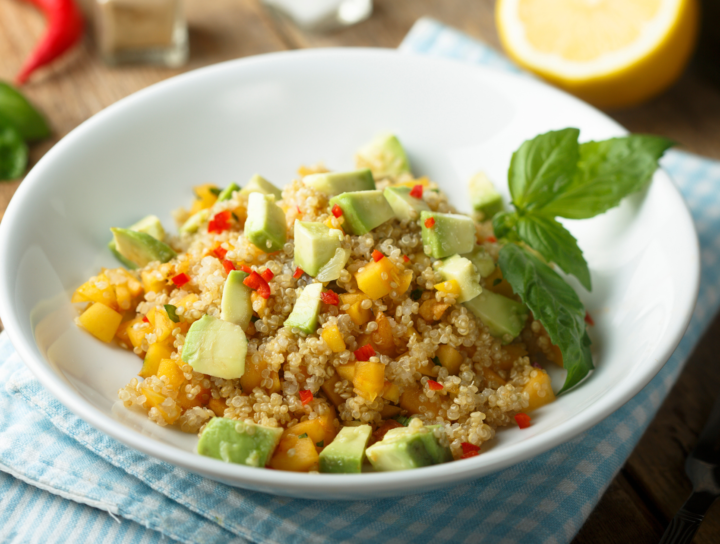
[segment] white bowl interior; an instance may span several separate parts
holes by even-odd
[[[473,173],[484,170],[507,196],[506,174],[511,153],[526,139],[547,130],[579,126],[582,140],[601,139],[623,134],[621,127],[589,106],[533,80],[462,64],[375,50],[319,50],[271,55],[222,64],[166,81],[119,102],[82,125],[51,150],[28,175],[6,213],[0,232],[0,311],[15,347],[43,384],[80,417],[132,447],[232,485],[281,494],[321,498],[364,498],[426,490],[489,473],[547,450],[595,424],[637,393],[667,360],[687,325],[697,292],[699,268],[697,243],[692,222],[679,194],[664,173],[658,172],[649,191],[626,200],[621,207],[592,220],[566,223],[578,239],[590,265],[594,287],[591,295],[574,283],[596,322],[592,335],[597,369],[586,383],[534,413],[532,428],[503,430],[481,456],[466,461],[402,473],[354,476],[288,474],[225,464],[193,454],[197,437],[161,428],[118,404],[116,391],[138,373],[141,361],[128,352],[100,343],[76,327],[69,296],[76,287],[103,266],[118,266],[105,247],[111,226],[125,226],[152,212],[171,228],[170,211],[191,201],[191,186],[204,182],[244,184],[256,171],[280,185],[292,180],[299,165],[323,161],[334,170],[352,168],[354,150],[382,129],[396,132],[408,150],[414,171],[436,180],[460,209],[467,212],[466,182]],[[562,385],[562,370],[554,373],[555,386]]]

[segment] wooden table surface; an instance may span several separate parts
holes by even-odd
[[[52,139],[32,146],[30,163],[34,163],[59,139],[89,117],[123,97],[156,82],[188,70],[229,59],[282,50],[326,46],[360,46],[397,47],[414,22],[421,16],[429,15],[499,48],[493,17],[493,0],[376,0],[373,18],[353,27],[324,35],[309,34],[267,13],[256,0],[186,0],[186,8],[190,29],[191,56],[187,65],[180,70],[146,67],[107,68],[99,61],[91,32],[74,56],[26,86],[23,92],[46,114],[54,130]],[[720,351],[720,319],[716,319],[689,361],[680,378],[641,441],[573,542],[578,543],[656,543],[667,523],[691,491],[682,466],[696,440],[720,387],[720,368],[714,356]],[[710,41],[703,43],[699,55],[680,81],[663,95],[642,106],[609,114],[631,131],[652,133],[673,138],[685,149],[720,160],[720,89],[713,62],[703,63],[703,59],[719,58]],[[43,19],[30,5],[16,0],[0,0],[0,80],[11,80],[45,27]],[[720,543],[720,504],[714,504],[696,537],[695,543]],[[19,182],[0,183],[0,218],[17,187]],[[707,11],[718,10],[708,3]]]

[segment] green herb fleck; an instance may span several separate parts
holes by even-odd
[[[322,440],[318,442],[317,441],[316,446],[321,448],[324,447],[324,440]]]
[[[420,299],[422,295],[423,291],[420,289],[414,289],[410,294],[411,300],[416,301]]]
[[[223,191],[222,190],[216,187],[210,187],[209,190],[209,192],[216,196],[221,195],[219,194]]]
[[[442,366],[438,357],[436,356],[432,358],[432,360],[436,366]]]
[[[177,310],[176,306],[169,304],[165,304],[164,307],[171,321],[175,323],[179,323],[179,318],[176,311]]]
[[[502,279],[501,278],[497,278],[493,280],[493,284],[491,285],[495,286],[500,285],[498,284],[502,283]]]
[[[251,322],[254,323],[260,319],[258,316],[254,315],[252,315],[251,318]]]
[[[299,439],[308,438],[308,434],[306,433],[304,433],[298,436]]]
[[[231,212],[231,214],[234,220],[239,223],[240,221],[238,216],[233,212]]]
[[[401,415],[397,415],[392,418],[402,425],[407,427],[412,417],[409,417]]]

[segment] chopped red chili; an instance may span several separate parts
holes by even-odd
[[[373,260],[376,262],[380,261],[384,256],[385,255],[381,252],[377,250],[373,250],[372,255]]]
[[[486,241],[491,243],[495,243],[497,242],[497,238],[494,236],[488,236],[486,239]]]
[[[320,297],[323,303],[330,305],[338,305],[339,301],[338,295],[332,290],[327,290],[329,291],[322,292]]]
[[[332,210],[332,214],[337,218],[341,217],[343,214],[343,212],[341,208],[337,204],[333,206]]]
[[[225,210],[216,214],[208,223],[208,232],[213,233],[215,232],[220,233],[230,229],[230,220],[232,215],[229,210]]]
[[[524,429],[530,426],[531,418],[527,414],[523,413],[519,413],[514,416],[514,418],[519,428]]]
[[[354,351],[354,354],[357,361],[368,361],[372,357],[376,355],[374,348],[369,343]]]
[[[300,399],[303,405],[306,405],[312,401],[314,397],[312,392],[309,390],[300,390],[299,395]]]
[[[266,268],[261,274],[261,275],[267,282],[271,281],[274,277],[274,273],[268,268]]]
[[[428,217],[424,223],[424,224],[426,228],[433,228],[435,224],[435,219],[432,217],[429,218]]]
[[[464,459],[480,455],[480,447],[473,444],[466,442],[462,442],[461,446],[463,453],[460,459]]]
[[[414,185],[412,189],[409,194],[413,197],[418,199],[422,198],[423,192],[423,186],[419,184],[418,185]]]
[[[304,273],[304,272],[300,267],[296,267],[296,269],[293,275],[294,278],[299,279]]]
[[[223,266],[224,267],[227,274],[228,274],[236,269],[234,265],[231,261],[227,260],[223,260],[222,262]]]
[[[249,276],[244,279],[243,283],[250,288],[257,291],[260,296],[266,299],[269,298],[271,293],[270,288],[267,282],[261,275],[254,271],[252,271]]]
[[[142,321],[146,323],[149,323],[150,322],[148,318],[146,317],[148,316],[143,316]]]
[[[239,266],[239,269],[248,274],[250,274],[252,273],[252,269],[249,267],[251,266],[245,265],[244,264]]]
[[[427,383],[428,383],[429,388],[434,391],[436,391],[444,389],[443,385],[433,380],[429,379]]]
[[[218,258],[222,260],[226,258],[225,257],[228,251],[221,246],[217,246],[213,251],[213,252]]]
[[[587,324],[591,326],[594,326],[595,324],[593,319],[589,313],[589,312],[586,311],[586,314],[584,319]]]
[[[403,261],[407,263],[408,261],[409,263],[410,259],[407,255],[403,255]]]
[[[186,284],[190,281],[190,277],[185,273],[181,273],[171,278],[171,280],[177,287],[181,287]]]

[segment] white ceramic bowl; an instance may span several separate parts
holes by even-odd
[[[466,181],[481,169],[505,191],[509,157],[522,141],[547,130],[573,126],[581,128],[581,140],[601,139],[625,133],[616,123],[580,101],[536,81],[455,62],[404,55],[393,51],[344,49],[280,53],[225,63],[176,77],[130,96],[90,119],[53,147],[28,175],[12,201],[0,228],[0,314],[15,347],[36,376],[62,403],[87,422],[129,446],[202,475],[239,487],[298,497],[353,499],[397,495],[443,487],[493,472],[546,451],[594,425],[635,395],[664,365],[686,328],[697,294],[699,270],[698,248],[692,220],[677,190],[663,172],[658,172],[649,191],[626,200],[621,207],[590,221],[567,222],[588,257],[595,291],[580,294],[596,321],[592,331],[597,369],[586,383],[533,414],[533,425],[526,430],[506,429],[476,458],[412,471],[361,475],[314,475],[287,473],[227,464],[194,454],[196,436],[157,427],[117,404],[117,390],[135,376],[141,362],[134,355],[98,341],[74,326],[69,294],[102,266],[118,266],[106,248],[110,226],[125,226],[154,212],[170,227],[170,210],[190,202],[192,185],[211,180],[221,186],[233,181],[244,183],[255,171],[282,185],[292,179],[298,166],[323,160],[331,169],[351,168],[354,150],[380,130],[396,131],[407,148],[415,172],[437,180],[460,208],[466,210]]]

